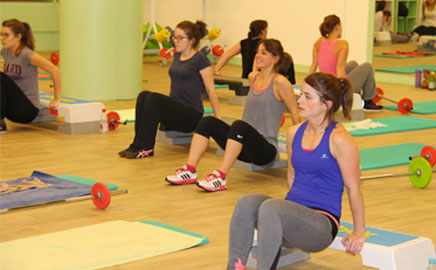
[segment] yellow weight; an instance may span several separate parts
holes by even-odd
[[[166,28],[164,28],[155,35],[155,39],[159,42],[163,42],[168,39],[171,35],[170,31]]]
[[[215,27],[216,28],[214,28],[210,31],[209,32],[207,37],[209,40],[213,40],[217,38],[221,35],[221,30]]]

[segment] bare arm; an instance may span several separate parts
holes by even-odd
[[[295,175],[295,172],[293,168],[291,163],[292,151],[292,144],[295,133],[299,127],[301,125],[296,125],[289,127],[287,134],[287,146],[286,144],[287,150],[288,160],[287,175],[287,179],[288,191],[290,190],[293,184],[294,179]]]
[[[335,129],[331,137],[331,150],[339,165],[342,175],[345,187],[348,194],[349,202],[353,217],[354,229],[353,233],[345,236],[342,241],[343,245],[346,246],[346,251],[354,255],[360,253],[363,247],[365,240],[365,228],[364,205],[363,196],[360,187],[360,161],[358,148],[351,136],[342,126],[335,127]]]
[[[342,77],[346,77],[345,68],[347,61],[349,48],[348,43],[347,41],[340,41],[339,45],[338,57],[337,68],[337,76],[338,78]]]
[[[221,115],[220,113],[218,101],[215,90],[212,68],[210,66],[201,70],[200,73],[207,92],[208,96],[212,106],[214,114],[216,118],[221,119]]]
[[[216,65],[215,66],[214,73],[217,75],[221,75],[220,72],[220,71],[223,67],[231,58],[235,56],[241,52],[241,47],[239,42],[236,44],[222,55],[220,59]]]
[[[312,62],[311,66],[309,70],[309,74],[316,72],[318,65],[317,55],[319,50],[319,45],[321,41],[321,38],[314,43],[312,51]]]
[[[379,31],[383,31],[386,23],[388,19],[388,16],[384,15],[383,16],[381,27],[381,28],[377,30]]]
[[[298,111],[298,107],[296,99],[292,85],[285,77],[280,74],[275,77],[274,82],[274,93],[276,97],[279,101],[283,101],[288,110],[291,112],[292,121],[294,125],[298,124],[300,121]]]
[[[61,98],[61,78],[59,68],[54,65],[50,62],[35,52],[30,58],[30,63],[35,66],[42,69],[47,72],[49,72],[52,76],[54,91],[54,99],[49,104],[49,108],[53,110],[57,110],[57,108],[60,102]]]

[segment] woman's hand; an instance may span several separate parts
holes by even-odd
[[[60,103],[60,99],[55,99],[51,101],[50,101],[49,105],[49,109],[53,111],[56,111],[58,107],[58,106]]]
[[[347,234],[349,235],[344,236],[341,242],[345,247],[346,252],[355,255],[359,254],[362,250],[366,237],[365,238],[365,233],[354,232],[351,234]]]

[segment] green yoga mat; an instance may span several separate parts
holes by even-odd
[[[97,181],[89,179],[71,175],[57,175],[56,177],[60,178],[74,182],[83,184],[91,186],[100,181]],[[115,190],[119,187],[116,185],[107,183],[103,183],[110,189],[108,190]]]
[[[349,132],[353,136],[365,136],[382,134],[389,133],[407,131],[426,129],[432,128],[436,128],[436,120],[433,120],[415,117],[409,116],[401,116],[403,117],[398,117],[379,119],[373,120],[371,121],[381,123],[388,126],[384,127],[377,127],[372,129],[360,130],[356,130]]]
[[[360,162],[361,170],[369,170],[395,166],[406,165],[410,163],[409,157],[414,156],[419,156],[422,148],[427,145],[418,143],[406,143],[404,144],[393,145],[373,148],[364,149],[360,150]]]
[[[31,237],[0,243],[0,269],[60,269],[79,270],[98,269],[130,262],[198,246],[208,243],[207,237],[157,222],[147,221],[134,222],[117,220],[119,221],[112,221]]]
[[[415,66],[404,66],[400,67],[384,68],[379,68],[375,70],[378,71],[389,72],[396,73],[407,74],[411,74],[415,73],[416,69],[422,69],[422,70],[427,68],[428,69],[436,70],[436,65],[417,65]]]
[[[412,113],[423,114],[435,114],[436,112],[436,101],[427,101],[425,102],[419,102],[413,103],[413,108]],[[397,105],[384,105],[383,107],[390,110],[394,110],[398,111]]]

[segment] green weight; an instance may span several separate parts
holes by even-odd
[[[413,159],[409,165],[408,171],[412,174],[409,177],[409,178],[412,184],[416,187],[420,188],[424,188],[431,182],[432,178],[432,168],[430,164],[425,158],[421,157],[418,157]]]

